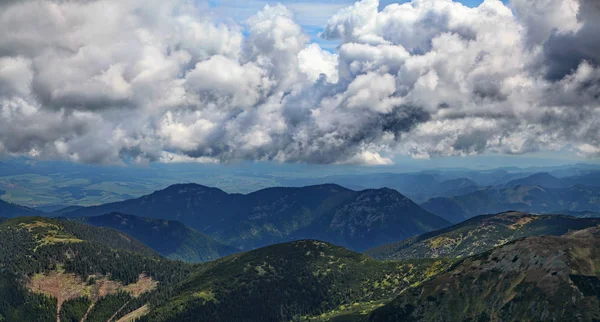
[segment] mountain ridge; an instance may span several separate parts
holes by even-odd
[[[368,320],[372,322],[405,321],[597,321],[600,317],[600,273],[596,268],[600,263],[600,239],[594,235],[582,238],[550,236],[530,237],[513,241],[482,254],[466,258],[456,264],[448,271],[405,291],[391,302],[374,311]]]
[[[470,256],[485,252],[495,247],[521,238],[545,235],[561,236],[570,232],[600,225],[600,218],[579,218],[557,215],[535,215],[517,212],[507,212],[499,214],[476,216],[461,223],[447,228],[431,232],[396,243],[380,246],[366,251],[365,254],[380,260],[404,260],[422,258],[430,258],[449,257],[453,258]]]
[[[34,209],[27,207],[7,202],[0,199],[0,217],[10,218],[24,216],[30,216],[43,215],[43,213]]]
[[[299,187],[268,188],[247,194],[229,194],[219,189],[196,184],[176,184],[142,197],[115,203],[77,209],[60,215],[67,217],[88,217],[117,212],[158,219],[177,220],[228,245],[241,249],[252,249],[276,243],[308,238],[312,238],[337,243],[355,250],[362,250],[376,246],[375,243],[383,243],[396,241],[450,225],[447,221],[426,211],[397,191],[388,188],[355,191],[333,184]],[[363,232],[361,226],[367,227]]]
[[[123,232],[141,241],[165,257],[174,260],[180,260],[188,262],[204,262],[212,260],[239,252],[239,250],[227,245],[218,242],[208,236],[190,228],[177,221],[154,219],[118,213],[111,213],[100,216],[76,218],[72,220],[99,227],[109,227]]]

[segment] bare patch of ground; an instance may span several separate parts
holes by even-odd
[[[129,313],[118,320],[115,322],[132,322],[147,314],[150,310],[147,304],[138,309]]]
[[[44,294],[53,297],[57,299],[57,314],[59,315],[63,302],[82,296],[86,288],[86,284],[79,277],[74,274],[67,274],[59,270],[45,274],[36,274],[27,285],[27,286],[32,292]],[[58,317],[58,321],[60,321],[60,317]]]
[[[124,286],[120,282],[112,281],[105,277],[93,276],[96,282],[90,285],[80,277],[74,274],[66,273],[59,268],[58,270],[43,274],[36,274],[27,284],[28,289],[35,293],[44,294],[53,297],[57,299],[57,312],[59,316],[63,302],[79,297],[86,296],[93,302],[88,312],[98,300],[105,296],[123,291],[130,293],[133,297],[137,297],[144,293],[152,291],[158,286],[158,282],[149,277],[144,274],[140,274],[138,282]],[[60,315],[57,320],[60,321]]]
[[[134,297],[139,297],[140,295],[153,290],[158,286],[158,282],[149,277],[144,274],[140,274],[137,282],[133,284],[130,284],[124,287],[123,286],[123,290],[129,293]]]

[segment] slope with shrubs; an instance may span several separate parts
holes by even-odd
[[[517,212],[507,212],[494,215],[487,215],[475,217],[457,225],[441,230],[428,233],[403,241],[374,248],[364,252],[374,258],[384,260],[402,260],[419,258],[464,257],[484,252],[503,244],[523,237],[549,235],[559,236],[569,232],[595,226],[600,224],[600,218],[576,218],[568,216],[550,215],[534,215]]]
[[[142,318],[142,321],[280,321],[298,319],[302,316],[325,313],[344,304],[350,305],[391,298],[407,287],[420,282],[449,267],[450,260],[425,260],[406,262],[379,262],[357,253],[323,242],[311,240],[304,240],[295,242],[270,246],[246,253],[231,256],[205,265],[174,290],[176,296],[164,302],[153,303],[149,314]]]
[[[374,322],[397,321],[592,321],[600,321],[600,240],[596,230],[580,233],[585,236],[569,236],[565,237],[547,236],[526,238],[509,243],[482,254],[467,258],[456,265],[449,271],[404,292],[390,303],[374,311],[369,321]]]

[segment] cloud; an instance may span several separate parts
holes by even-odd
[[[600,157],[600,46],[595,39],[600,30],[600,8],[595,0],[513,0],[508,6],[497,0],[487,0],[474,9],[450,0],[416,0],[380,8],[378,0],[363,0],[340,10],[329,19],[320,36],[340,44],[333,54],[312,43],[295,19],[293,11],[282,5],[266,6],[243,24],[214,22],[203,5],[183,0],[101,0],[79,1],[27,0],[4,2],[0,11],[0,154],[91,163],[204,162],[228,162],[243,160],[345,164],[389,164],[396,154],[425,158],[453,155],[474,155],[489,152],[516,154],[540,151],[569,151],[591,157]]]

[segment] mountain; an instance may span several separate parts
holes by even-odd
[[[449,196],[454,195],[460,195],[471,192],[477,190],[479,186],[473,181],[467,178],[458,178],[456,179],[446,180],[439,183],[437,190],[438,190],[438,194]]]
[[[593,171],[582,174],[583,175],[569,176],[561,179],[565,182],[565,185],[569,186],[580,185],[594,187],[600,187],[600,172],[596,171]]]
[[[0,238],[2,245],[0,256],[0,321],[30,321],[43,322],[78,321],[87,316],[86,321],[106,321],[119,314],[120,310],[130,303],[134,303],[148,294],[160,292],[169,285],[179,282],[191,272],[191,266],[178,262],[170,261],[160,258],[156,252],[133,238],[114,229],[93,227],[79,223],[39,217],[21,217],[7,220],[0,224]]]
[[[318,315],[335,309],[342,305],[354,305],[393,297],[407,287],[449,267],[450,262],[426,260],[402,263],[380,262],[346,249],[323,242],[311,240],[304,240],[274,245],[245,253],[235,255],[206,264],[172,291],[174,296],[155,306],[140,321],[160,322],[165,321],[282,321],[299,320],[306,315]]]
[[[270,188],[247,194],[229,194],[221,190],[194,184],[174,185],[146,196],[121,202],[77,209],[62,214],[67,217],[95,216],[113,212],[127,213],[133,215],[179,221],[224,243],[240,249],[252,249],[276,243],[308,238],[323,240],[356,250],[362,250],[407,238],[449,226],[449,222],[426,211],[398,192],[391,189],[377,189],[354,191],[333,184],[295,188]]]
[[[448,228],[428,233],[403,241],[374,248],[365,252],[369,256],[382,260],[403,260],[419,258],[464,257],[485,252],[499,245],[524,237],[548,235],[560,236],[574,230],[579,230],[600,225],[600,218],[575,218],[567,216],[551,215],[534,215],[516,212],[509,212],[493,215],[475,217],[464,222]]]
[[[380,173],[370,174],[348,175],[328,176],[320,178],[313,178],[302,180],[295,179],[288,182],[293,183],[303,182],[307,184],[317,184],[332,183],[339,184],[345,187],[361,189],[378,189],[387,187],[398,191],[415,201],[421,202],[433,197],[442,196],[446,197],[468,193],[474,191],[479,187],[477,183],[467,178],[461,177],[457,178],[445,179],[444,176],[438,173]]]
[[[434,227],[448,227],[448,222],[424,210],[407,198],[395,190],[385,188],[381,189],[360,191],[356,196],[334,211],[322,216],[311,225],[292,235],[296,238],[308,238],[324,240],[347,247],[351,249],[362,250],[370,247],[366,245],[381,245],[386,241],[404,239],[414,235],[418,231],[431,231],[437,229]]]
[[[34,207],[35,210],[46,213],[51,213],[62,210],[62,209],[66,209],[70,208],[70,206],[60,205],[44,205],[42,206]]]
[[[59,217],[64,214],[78,210],[84,208],[83,206],[65,206],[67,207],[62,207],[51,212],[50,211],[50,216],[55,217]]]
[[[165,257],[174,260],[180,260],[188,262],[205,262],[229,255],[238,252],[238,250],[230,246],[225,245],[216,241],[208,236],[188,227],[177,221],[173,221],[154,219],[116,213],[111,213],[102,216],[78,218],[78,221],[94,226],[101,227],[109,227],[123,232],[139,240]]]
[[[557,214],[565,215],[580,218],[600,218],[600,212],[584,211],[577,211],[559,210],[561,211],[557,211]]]
[[[374,311],[369,320],[373,322],[396,321],[591,321],[600,320],[600,238],[592,231],[588,231],[566,237],[547,236],[526,238],[509,243],[477,256],[467,258],[453,267],[449,271],[404,292],[390,303]]]
[[[465,210],[460,202],[460,198],[454,198],[436,197],[438,198],[433,198],[419,205],[424,209],[443,218],[452,223],[458,223],[463,221],[471,217],[466,208]]]
[[[425,209],[445,219],[456,223],[475,216],[485,214],[490,214],[513,210],[532,213],[558,213],[562,211],[591,212],[600,212],[600,187],[578,185],[555,189],[536,186],[517,185],[512,187],[488,187],[468,194],[446,198],[437,198],[431,199],[420,205]]]
[[[510,187],[519,185],[530,186],[540,186],[546,188],[561,188],[569,186],[567,182],[553,176],[548,173],[537,173],[530,176],[523,178],[512,180],[505,184],[505,186]]]
[[[42,214],[42,213],[33,209],[26,207],[10,203],[0,200],[0,217],[11,218],[22,216],[37,216]]]

